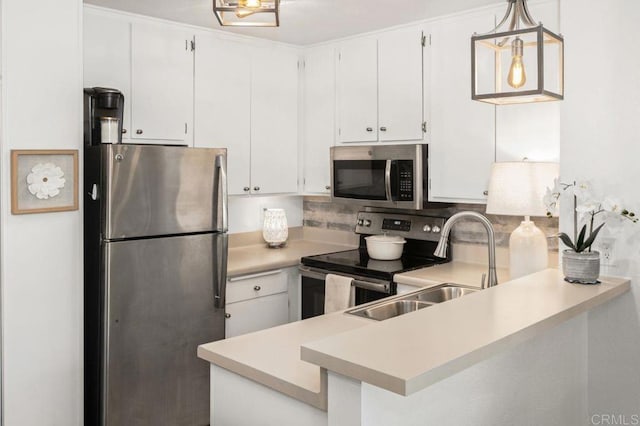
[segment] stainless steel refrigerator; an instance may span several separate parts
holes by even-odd
[[[85,148],[84,173],[85,200],[84,205],[85,273],[84,296],[85,416],[85,425],[189,425],[205,425],[209,423],[209,365],[196,356],[197,345],[224,338],[224,314],[227,254],[227,233],[226,149],[204,149],[168,146],[104,144]]]

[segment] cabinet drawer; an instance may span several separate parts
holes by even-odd
[[[226,314],[225,329],[227,338],[260,330],[288,323],[288,296],[285,292],[273,295],[267,296],[230,304],[226,305]]]
[[[227,303],[232,303],[278,293],[287,292],[288,288],[287,275],[281,270],[274,270],[261,273],[229,278],[227,281]]]

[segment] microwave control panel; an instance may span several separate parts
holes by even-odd
[[[397,194],[396,201],[413,201],[414,197],[413,160],[397,160]]]

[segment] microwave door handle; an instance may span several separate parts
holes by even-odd
[[[392,160],[386,160],[385,175],[385,192],[387,201],[392,201],[391,186],[391,172]]]

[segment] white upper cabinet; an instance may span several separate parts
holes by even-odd
[[[429,124],[430,130],[429,157],[429,169],[430,181],[429,200],[436,201],[485,202],[491,163],[495,162],[495,106],[471,100],[471,90],[470,37],[474,31],[491,30],[494,26],[494,14],[490,11],[482,11],[434,21],[427,29],[431,35],[430,51],[425,56],[425,99],[429,100]]]
[[[228,151],[228,189],[230,195],[293,193],[298,192],[298,124],[298,58],[297,51],[279,46],[255,47],[245,43],[232,41],[212,34],[198,34],[196,41],[195,78],[195,147],[226,147]]]
[[[423,137],[423,84],[422,63],[423,59],[422,29],[417,26],[382,33],[375,37],[371,36],[350,40],[339,45],[337,83],[339,126],[338,142],[343,143],[356,142],[421,141]]]
[[[384,33],[378,38],[378,117],[379,141],[395,141],[418,140],[423,139],[423,74],[422,69],[423,53],[422,38],[423,34],[422,29],[408,28]]]
[[[143,141],[172,141],[190,143],[189,127],[192,123],[193,111],[193,54],[191,44],[194,35],[190,32],[170,26],[152,23],[136,23],[132,27],[131,57],[132,61],[132,138]]]
[[[131,133],[130,123],[131,105],[131,80],[130,73],[131,67],[130,54],[131,26],[129,22],[123,20],[119,20],[86,10],[84,14],[84,51],[83,63],[84,67],[83,80],[84,87],[105,87],[117,89],[122,92],[124,96],[123,141],[128,139]]]
[[[330,193],[330,147],[334,145],[335,129],[335,49],[331,46],[322,46],[307,50],[304,61],[304,193]]]
[[[275,193],[294,193],[298,191],[298,80],[298,52],[293,49],[277,46],[267,46],[254,49],[252,62],[251,89],[251,192],[256,194]]]
[[[210,35],[196,35],[195,83],[195,101],[194,146],[199,147],[226,147],[228,151],[227,163],[228,171],[228,190],[230,195],[246,194],[250,193],[251,177],[250,171],[251,157],[251,58],[249,49],[243,44],[221,39]]]
[[[377,127],[377,110],[378,106],[377,89],[378,78],[377,73],[377,40],[373,38],[362,38],[340,44],[338,55],[338,82],[339,138],[339,142],[372,142],[378,140]]]

